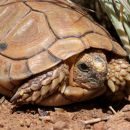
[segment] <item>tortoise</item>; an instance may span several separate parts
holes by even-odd
[[[127,60],[127,53],[110,35],[106,30],[95,22],[93,20],[89,15],[85,15],[79,11],[71,7],[69,3],[64,0],[34,0],[30,1],[10,0],[1,0],[0,3],[0,94],[11,98],[11,102],[17,104],[26,104],[30,103],[48,106],[59,106],[92,99],[103,94],[108,88],[113,92],[123,91],[128,88],[130,79],[130,66]]]

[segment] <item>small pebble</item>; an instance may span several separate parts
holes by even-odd
[[[45,116],[43,117],[39,117],[39,120],[41,120],[45,122],[45,123],[49,122],[53,123],[53,121],[51,117],[49,116]]]
[[[0,104],[1,104],[5,101],[5,97],[3,96],[4,97],[0,98]]]
[[[50,113],[46,111],[39,108],[38,107],[38,111],[39,115],[43,117],[44,116],[48,116],[49,114]]]

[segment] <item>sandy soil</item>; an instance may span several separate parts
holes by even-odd
[[[7,99],[1,98],[0,101],[0,130],[130,130],[130,106],[128,105],[123,101],[118,104],[111,106],[115,106],[113,111],[109,106],[107,102],[102,101],[102,98],[98,98],[94,100],[87,102],[79,103],[71,105],[58,108],[56,107],[42,107],[33,105],[29,105],[18,107],[13,106]],[[99,120],[104,120],[102,121]]]

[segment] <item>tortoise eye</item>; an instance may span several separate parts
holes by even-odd
[[[81,63],[77,65],[79,70],[83,72],[88,72],[89,70],[89,65],[88,67],[85,63]]]

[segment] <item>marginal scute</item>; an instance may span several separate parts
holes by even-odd
[[[53,34],[50,30],[47,23],[45,18],[43,14],[42,13],[32,12],[22,19],[19,24],[15,26],[15,27],[9,34],[5,40],[6,44],[7,42],[8,47],[6,50],[2,51],[2,55],[3,54],[11,58],[16,59],[22,59],[31,57],[34,55],[35,55],[43,50],[47,49],[55,40],[55,36]]]
[[[113,48],[112,51],[117,54],[121,56],[127,56],[127,52],[119,45],[120,44],[114,41],[112,41]]]
[[[61,39],[56,42],[48,49],[52,54],[61,59],[64,60],[72,56],[81,52],[85,50],[85,47],[80,39],[76,38],[72,37],[74,38],[71,38]]]
[[[46,51],[43,52],[29,59],[28,60],[28,65],[30,69],[33,74],[39,73],[51,68],[52,67],[56,65],[60,62],[62,61],[58,59],[51,55]]]
[[[52,28],[58,37],[63,38],[68,36],[72,36],[79,37],[85,33],[87,32],[91,32],[92,30],[91,25],[92,27],[92,24],[89,19],[85,20],[87,19],[85,18],[79,14],[77,12],[66,9],[67,10],[63,9],[61,11],[59,10],[55,11],[52,15],[52,13],[47,13],[48,19]],[[63,14],[65,15],[62,15]]]
[[[26,60],[22,60],[20,61],[13,61],[11,65],[10,74],[10,76],[12,80],[16,80],[19,81],[27,78],[33,74],[29,71],[29,69],[27,63],[27,61]]]
[[[14,28],[15,25],[27,14],[30,10],[29,8],[22,3],[13,3],[15,4],[11,4],[4,6],[0,6],[0,40],[3,40],[12,28]]]
[[[93,32],[98,33],[107,37],[110,37],[109,32],[108,34],[107,30],[104,29],[106,28],[104,28],[97,23],[94,22],[96,21],[91,21],[93,22],[92,29],[93,27]]]
[[[13,87],[11,83],[10,84],[10,79],[9,74],[10,70],[11,60],[8,59],[0,55],[0,86],[2,86],[7,89],[10,90],[12,90]]]
[[[91,34],[88,34],[83,37],[82,38],[82,39],[84,43],[84,45],[85,43],[87,47],[88,45],[88,43],[90,47],[95,48],[104,49],[110,51],[112,50],[112,43],[111,39],[99,34],[93,33],[89,33]]]
[[[51,3],[44,2],[44,4],[42,4],[39,2],[36,3],[32,2],[27,3],[33,8],[40,11],[44,12],[47,16],[48,18],[48,22],[49,22],[51,27],[56,35],[60,38],[69,37],[67,36],[72,36],[79,37],[84,34],[84,33],[93,31],[92,24],[93,24],[90,20],[83,16],[79,13],[73,10],[65,8],[61,8],[61,7],[54,4],[49,4]]]

